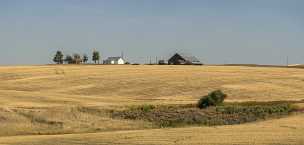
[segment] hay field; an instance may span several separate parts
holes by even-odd
[[[195,103],[199,97],[219,88],[229,95],[228,101],[262,101],[285,100],[304,100],[304,69],[286,68],[281,68],[226,66],[117,66],[91,65],[47,65],[45,66],[14,66],[0,67],[0,144],[61,144],[65,145],[82,144],[190,144],[228,144],[304,144],[304,135],[303,114],[280,119],[240,125],[214,127],[191,127],[168,129],[153,129],[150,123],[142,121],[119,120],[110,118],[105,109],[121,109],[128,105],[151,104],[180,104]],[[214,135],[219,133],[220,137]]]

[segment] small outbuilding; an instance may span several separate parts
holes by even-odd
[[[194,56],[183,54],[178,53],[174,54],[168,61],[168,64],[171,65],[202,65],[202,63]]]
[[[121,57],[109,57],[105,60],[104,61],[103,63],[106,64],[113,64],[111,65],[117,64],[122,65],[120,64],[125,64],[125,60]]]

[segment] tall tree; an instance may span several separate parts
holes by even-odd
[[[83,63],[86,63],[88,60],[88,56],[85,54],[84,54],[82,59]]]
[[[98,51],[94,50],[93,52],[93,56],[92,59],[96,65],[97,61],[99,64],[100,56],[100,55]]]
[[[82,61],[81,56],[79,54],[75,53],[73,56],[73,63],[78,64],[80,64]]]
[[[73,62],[73,57],[70,55],[66,55],[65,59],[63,60],[68,64],[72,64]]]
[[[63,64],[63,58],[64,56],[62,52],[61,51],[57,51],[53,59],[54,62],[58,64]]]

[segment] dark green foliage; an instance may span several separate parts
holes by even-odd
[[[88,59],[88,57],[85,53],[82,58],[83,63],[87,63]]]
[[[58,64],[63,64],[63,58],[64,56],[62,52],[61,51],[57,51],[53,59],[54,62]]]
[[[63,60],[68,64],[72,64],[73,62],[73,57],[70,55],[66,55],[65,59]]]
[[[92,59],[96,65],[97,61],[98,63],[100,59],[100,55],[98,51],[94,50],[93,53]]]
[[[214,91],[210,93],[206,96],[203,96],[198,102],[197,106],[202,109],[202,108],[206,108],[210,106],[216,106],[222,104],[224,100],[227,96],[228,95],[224,94],[221,90],[218,90]]]

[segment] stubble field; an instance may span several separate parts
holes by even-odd
[[[227,93],[229,102],[256,101],[275,101],[282,100],[287,101],[304,99],[304,69],[288,68],[232,66],[152,66],[144,65],[134,66],[128,65],[122,66],[88,65],[47,65],[43,66],[14,66],[0,67],[0,144],[33,145],[72,145],[76,144],[83,145],[116,144],[299,144],[304,144],[304,114],[299,114],[284,118],[237,125],[218,126],[214,127],[192,126],[177,128],[155,128],[148,122],[143,121],[125,120],[111,118],[107,110],[112,109],[120,110],[130,106],[146,104],[186,104],[195,103],[202,96],[216,89],[220,89]],[[304,106],[302,103],[297,105]]]

